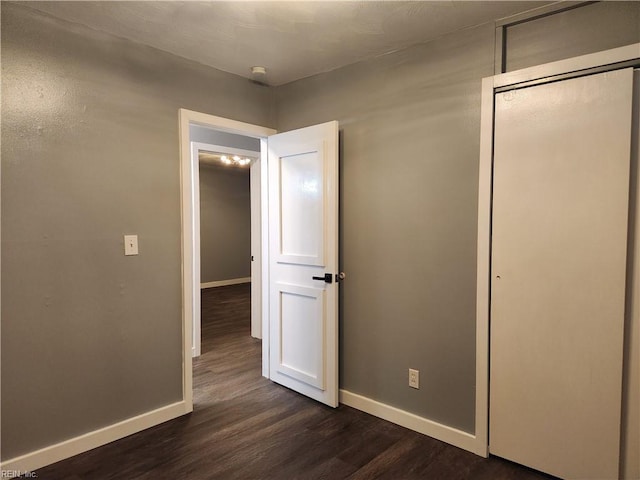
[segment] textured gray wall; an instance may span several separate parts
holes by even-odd
[[[640,42],[640,1],[622,1],[620,2],[598,2],[508,27],[506,35],[507,43],[506,70],[510,71],[590,53],[615,48]]]
[[[245,80],[163,52],[32,12],[28,7],[2,2],[2,225],[2,371],[2,459],[9,459],[182,399],[182,336],[178,113],[180,107],[262,125],[270,125],[270,91]],[[123,256],[123,234],[139,234],[140,256]]]
[[[494,74],[494,26],[487,25],[449,35],[429,43],[276,88],[277,129],[285,130],[331,120],[339,120],[342,133],[341,184],[341,240],[342,268],[349,276],[341,288],[341,388],[468,432],[474,432],[475,384],[475,326],[477,199],[481,78]],[[587,35],[600,18],[637,18],[639,3],[613,2],[571,10],[562,16],[575,15],[576,21],[564,19],[558,29],[546,27],[553,17],[532,22],[528,36],[536,37],[535,54],[516,43],[507,50],[511,65],[552,61],[558,46],[568,44],[561,57],[596,51],[639,41],[626,19],[622,24],[627,32],[621,37],[614,22],[602,26],[603,32]],[[408,367],[420,369],[421,390],[408,388]]]
[[[224,146],[241,149],[259,152],[260,150],[260,139],[224,132],[218,131],[205,127],[197,125],[190,125],[190,140],[193,142],[198,142]]]
[[[475,389],[475,315],[478,160],[480,133],[480,79],[493,73],[494,28],[492,24],[445,37],[433,42],[277,88],[277,129],[285,130],[335,119],[339,120],[342,136],[341,185],[341,240],[342,266],[348,277],[341,287],[341,388],[466,431],[474,432]],[[408,388],[409,367],[420,369],[421,390]]]
[[[200,226],[201,256],[201,283],[247,277],[251,275],[251,217],[249,169],[236,169],[200,164]]]
[[[2,2],[2,433],[3,459],[23,453],[177,400],[180,396],[180,241],[177,109],[182,107],[262,125],[271,125],[269,89],[167,54],[45,17]],[[342,130],[342,176],[341,239],[344,270],[350,275],[343,286],[341,325],[341,387],[463,430],[474,431],[476,215],[481,77],[493,74],[493,24],[452,34],[433,42],[277,88],[277,127],[282,130],[338,119]],[[122,257],[123,233],[139,233],[141,256]],[[566,32],[546,31],[542,51],[552,52]],[[407,368],[421,369],[421,390],[407,388]],[[610,1],[606,9],[630,8]],[[512,48],[510,62],[519,61]]]

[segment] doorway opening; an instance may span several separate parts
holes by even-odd
[[[264,340],[269,337],[263,334],[269,326],[261,320],[268,317],[262,314],[266,307],[263,291],[268,283],[264,281],[267,270],[263,253],[266,228],[263,221],[266,217],[263,213],[266,203],[263,198],[266,194],[266,170],[259,167],[266,162],[266,138],[276,132],[271,129],[188,110],[179,109],[182,223],[183,343],[183,397],[189,411],[193,411],[193,355],[199,353],[200,343],[194,339],[200,320],[201,281],[200,277],[199,172],[199,151],[234,155],[251,154],[246,156],[253,158],[250,169],[251,185],[252,234],[255,227],[257,231],[252,237],[251,254],[253,258],[251,273],[252,291],[251,311],[253,336],[262,337],[262,373],[268,372],[268,345]]]
[[[215,131],[191,126],[190,135],[194,165],[197,159],[198,169],[194,168],[194,205],[198,211],[194,213],[194,227],[195,253],[201,260],[194,260],[194,276],[199,279],[200,289],[194,289],[194,297],[201,297],[201,290],[239,284],[250,284],[254,294],[252,300],[251,337],[262,338],[260,327],[259,265],[253,266],[261,255],[253,253],[260,249],[259,153],[259,141],[255,142],[256,150],[247,150],[193,141],[219,135]],[[201,298],[194,298],[193,333],[192,355],[197,358],[202,352],[201,332],[202,328]],[[234,143],[229,140],[224,143]]]
[[[338,122],[334,121],[277,134],[271,129],[181,109],[180,114],[183,296],[183,398],[188,411],[193,411],[193,331],[200,300],[200,249],[196,218],[199,213],[199,201],[196,182],[199,168],[198,154],[193,154],[194,132],[203,128],[217,139],[207,141],[219,147],[244,148],[234,142],[260,141],[260,156],[251,167],[260,165],[252,191],[259,185],[259,215],[260,221],[259,248],[251,252],[254,260],[251,280],[259,300],[252,302],[252,313],[262,333],[262,376],[333,407],[338,406],[338,281],[344,277],[338,274]]]

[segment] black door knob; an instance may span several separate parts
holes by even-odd
[[[321,280],[325,282],[330,284],[333,283],[333,274],[329,273],[327,273],[323,275],[325,276],[313,276],[312,279],[315,280]]]

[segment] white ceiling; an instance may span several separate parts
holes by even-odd
[[[258,65],[267,67],[267,77],[253,77],[271,85],[279,85],[431,40],[446,33],[481,24],[554,2],[546,1],[307,1],[74,1],[24,2],[27,6],[73,22],[157,48],[243,77],[252,78],[250,67]]]

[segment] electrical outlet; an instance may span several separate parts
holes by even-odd
[[[409,369],[409,386],[416,389],[419,389],[419,371],[415,369]]]

